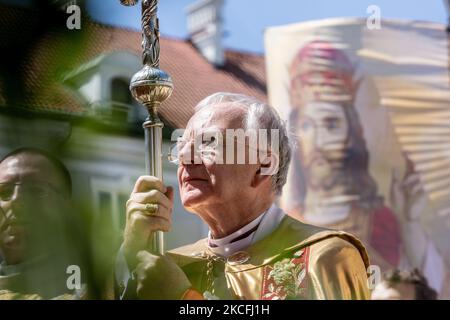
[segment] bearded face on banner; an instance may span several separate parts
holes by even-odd
[[[398,223],[392,211],[384,206],[382,197],[378,196],[375,182],[369,173],[369,155],[363,135],[362,127],[354,103],[358,83],[353,79],[354,67],[344,53],[325,42],[315,41],[304,46],[293,59],[289,69],[291,110],[290,117],[290,131],[297,139],[297,145],[293,157],[292,178],[293,190],[300,202],[294,213],[305,222],[350,232],[359,237],[368,248],[373,263],[385,270],[398,266],[401,254],[401,240]]]
[[[378,200],[375,183],[368,173],[368,162],[369,158],[360,123],[354,105],[354,101],[357,85],[353,79],[354,69],[350,61],[343,52],[324,42],[315,41],[308,44],[302,48],[294,58],[289,70],[290,78],[290,99],[292,110],[290,114],[290,123],[291,133],[297,137],[297,148],[294,157],[294,163],[298,164],[296,184],[296,189],[300,191],[301,207],[303,207],[307,191],[313,191],[321,195],[317,202],[329,201],[333,198],[339,197],[340,201],[356,199],[365,207],[373,205]]]
[[[429,145],[421,146],[426,139],[436,139],[431,133],[437,132],[434,123],[443,123],[436,115],[426,117],[419,114],[425,106],[431,110],[444,107],[444,103],[436,101],[435,97],[444,97],[444,92],[439,81],[446,72],[446,67],[436,68],[435,54],[446,60],[449,54],[443,50],[448,39],[436,27],[408,26],[392,22],[387,36],[365,31],[365,21],[359,19],[331,20],[272,28],[266,34],[266,50],[269,96],[272,104],[277,107],[289,125],[289,131],[294,145],[287,183],[279,204],[288,214],[307,223],[349,232],[357,236],[368,249],[372,265],[377,265],[382,273],[395,268],[408,270],[414,268],[419,269],[438,293],[448,296],[443,290],[446,277],[444,261],[432,238],[428,234],[420,217],[432,215],[418,170],[424,167],[437,167]],[[398,52],[405,56],[410,55],[420,62],[418,68],[398,62]],[[423,88],[422,98],[414,88]],[[411,38],[418,38],[417,43],[409,43]],[[413,88],[406,98],[405,89]],[[409,47],[417,48],[411,53]]]

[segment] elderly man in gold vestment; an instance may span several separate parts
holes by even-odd
[[[370,261],[362,243],[351,234],[305,224],[286,215],[275,203],[286,180],[291,153],[285,125],[273,108],[252,98],[237,94],[217,93],[200,102],[183,135],[171,153],[171,160],[178,163],[178,178],[182,204],[188,211],[199,216],[209,227],[209,236],[197,242],[168,252],[161,256],[151,254],[148,250],[152,232],[170,230],[173,199],[173,189],[154,177],[144,176],[139,178],[128,201],[123,244],[118,256],[116,272],[117,297],[123,299],[245,299],[277,300],[282,299],[369,299],[366,271]]]

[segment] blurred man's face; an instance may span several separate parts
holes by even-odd
[[[54,222],[55,216],[63,214],[60,209],[61,197],[57,190],[62,190],[63,183],[62,178],[58,176],[52,163],[43,156],[30,153],[22,153],[8,158],[0,163],[0,248],[7,263],[12,264],[23,262],[26,257],[41,254],[45,252],[30,252],[31,247],[35,248],[46,239],[48,240],[55,227]]]
[[[401,283],[390,285],[384,281],[377,285],[372,293],[372,300],[415,300],[415,288],[413,284],[409,283]]]
[[[182,202],[186,209],[193,212],[198,212],[200,207],[213,207],[217,205],[225,205],[231,201],[246,201],[253,196],[252,193],[256,191],[249,187],[259,165],[247,163],[242,164],[226,162],[227,147],[225,129],[243,129],[243,120],[246,113],[245,109],[236,106],[218,105],[206,107],[196,114],[189,122],[183,137],[183,140],[192,142],[185,145],[180,152],[181,158],[186,157],[193,158],[197,153],[188,151],[193,149],[192,141],[195,137],[208,132],[220,131],[224,139],[223,144],[223,148],[218,148],[219,152],[215,159],[222,158],[222,164],[204,159],[198,164],[187,164],[189,163],[180,164],[178,171],[178,175],[180,192]],[[238,155],[235,149],[235,157]],[[237,148],[238,144],[233,145]]]
[[[299,117],[298,132],[300,146],[299,151],[302,162],[308,182],[309,187],[319,189],[328,189],[334,186],[338,173],[343,167],[343,160],[347,151],[348,132],[349,130],[348,123],[343,108],[339,105],[323,102],[310,102],[302,107]]]

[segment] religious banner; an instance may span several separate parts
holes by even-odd
[[[430,285],[443,297],[449,298],[450,223],[450,90],[448,40],[444,25],[430,23],[389,20],[382,20],[380,29],[368,29],[365,19],[343,18],[308,22],[271,28],[266,31],[265,38],[269,101],[287,122],[292,143],[292,159],[287,183],[280,199],[280,206],[291,215],[307,223],[348,231],[359,237],[368,249],[372,264],[383,273],[395,269],[408,270],[417,268],[425,275]]]

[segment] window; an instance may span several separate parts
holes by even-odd
[[[129,113],[130,107],[132,105],[133,101],[131,94],[129,90],[129,80],[124,78],[113,78],[111,82],[111,101],[112,99],[111,108],[111,117],[113,121],[127,121]]]
[[[105,219],[109,220],[111,218],[112,208],[111,198],[111,194],[108,193],[104,191],[100,191],[98,197],[99,195],[99,212],[101,220]]]
[[[134,186],[127,181],[133,181],[128,178],[105,178],[92,178],[91,183],[93,195],[94,210],[96,214],[97,220],[104,224],[112,226],[115,230],[120,232],[124,229],[125,223],[126,203],[129,197],[130,192]]]

